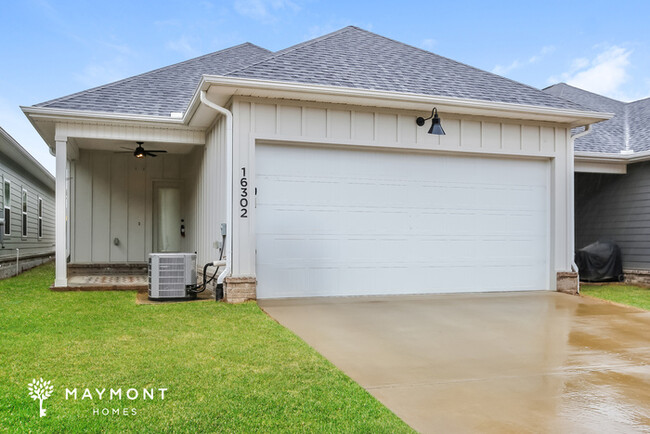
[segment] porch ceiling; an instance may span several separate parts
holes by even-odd
[[[128,152],[123,147],[134,150],[137,145],[135,141],[120,140],[79,138],[74,138],[74,143],[81,149],[111,151],[115,152],[122,151]],[[194,147],[200,145],[174,142],[165,142],[145,141],[143,146],[147,150],[153,149],[156,150],[165,150],[171,154],[186,154],[191,152]]]

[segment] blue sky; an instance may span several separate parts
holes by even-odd
[[[21,0],[2,2],[3,25],[0,36],[0,125],[53,172],[54,162],[45,145],[19,109],[19,105],[30,105],[137,74],[247,41],[275,51],[349,25],[354,25],[539,88],[561,81],[618,99],[630,101],[650,96],[650,2],[644,1],[543,1],[535,2],[519,1],[383,2],[295,0],[120,1]]]

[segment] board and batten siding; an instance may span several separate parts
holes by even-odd
[[[1,212],[4,216],[4,180],[10,181],[11,190],[11,235],[4,235],[4,248],[0,248],[0,260],[16,257],[16,249],[20,249],[20,257],[36,255],[53,254],[54,250],[55,223],[54,214],[54,191],[28,172],[24,168],[4,154],[0,152],[0,202],[3,206]],[[27,237],[22,237],[22,193],[24,189],[27,193]],[[38,238],[38,202],[39,196],[43,201],[43,236]]]
[[[188,177],[194,177],[186,168],[191,155],[167,154],[154,158],[138,159],[129,154],[119,154],[111,152],[81,149],[77,160],[72,163],[71,172],[72,180],[71,193],[73,202],[71,220],[71,262],[76,264],[93,263],[145,263],[153,248],[153,182],[175,181],[183,188],[182,216],[186,225],[186,236],[183,240],[182,251],[194,251],[196,237],[193,206],[186,192],[193,181],[188,181]],[[113,242],[117,237],[119,244]]]
[[[624,269],[650,270],[650,162],[629,165],[626,175],[612,174],[576,173],[575,177],[576,233],[576,248],[579,249],[598,240],[611,240],[617,243],[621,249]]]
[[[226,122],[224,117],[219,117],[206,135],[206,142],[205,147],[196,149],[192,155],[193,159],[192,163],[193,171],[196,175],[196,181],[189,194],[191,203],[193,203],[196,211],[197,267],[210,261],[216,261],[219,257],[222,239],[220,225],[226,222],[226,138]]]
[[[262,99],[244,96],[233,99],[234,129],[234,180],[235,191],[233,225],[234,237],[233,276],[255,276],[255,222],[254,201],[250,202],[248,218],[239,218],[238,185],[242,176],[242,168],[247,170],[249,191],[255,191],[255,150],[258,143],[318,146],[351,146],[361,148],[391,149],[410,152],[466,153],[470,155],[487,154],[509,158],[545,159],[551,161],[550,252],[550,261],[556,271],[568,271],[571,263],[567,242],[569,231],[566,216],[568,200],[567,189],[567,173],[569,130],[565,126],[547,123],[504,121],[498,119],[469,117],[440,113],[446,136],[427,135],[428,126],[416,127],[415,118],[429,113],[400,112],[386,109]]]

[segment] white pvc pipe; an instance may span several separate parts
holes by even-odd
[[[220,113],[226,117],[226,186],[227,191],[226,194],[226,245],[221,247],[226,249],[225,269],[220,274],[217,279],[217,284],[222,284],[226,277],[231,273],[232,263],[232,216],[233,186],[232,182],[233,172],[233,164],[232,160],[233,150],[233,117],[231,112],[225,108],[218,105],[207,99],[207,95],[205,91],[201,89],[200,96],[200,101],[208,107]]]

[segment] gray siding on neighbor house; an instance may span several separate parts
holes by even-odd
[[[650,270],[650,162],[628,165],[628,175],[577,173],[575,186],[576,200],[576,250],[596,241],[602,239],[613,240],[620,246],[623,257],[623,265],[625,269]]]
[[[20,249],[20,257],[54,253],[54,240],[55,236],[54,217],[54,191],[6,155],[0,151],[0,193],[1,215],[4,216],[4,182],[9,180],[11,191],[10,204],[11,210],[10,235],[4,235],[4,248],[0,247],[0,262],[7,259],[16,257],[16,249]],[[27,193],[27,237],[22,237],[22,194],[23,188]],[[42,237],[38,237],[38,197],[43,199],[43,232]]]

